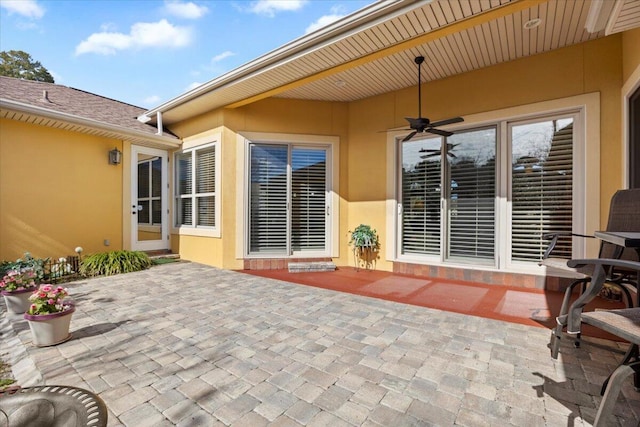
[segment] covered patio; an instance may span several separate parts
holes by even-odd
[[[69,283],[69,289],[78,306],[72,322],[72,340],[52,348],[33,348],[26,321],[2,315],[2,350],[21,385],[54,384],[81,387],[101,396],[108,408],[110,426],[261,426],[266,425],[351,426],[462,425],[569,426],[590,425],[595,417],[601,383],[617,364],[626,345],[589,337],[580,349],[564,347],[558,360],[551,359],[547,346],[550,333],[547,328],[456,313],[308,286],[191,263],[164,264],[142,272]],[[640,419],[640,396],[628,383],[616,405],[614,423],[636,425]]]

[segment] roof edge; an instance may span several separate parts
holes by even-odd
[[[390,13],[410,9],[433,2],[433,0],[384,0],[363,8],[315,32],[300,37],[290,42],[212,80],[196,88],[143,113],[138,119],[142,122],[152,120],[154,115],[173,109],[211,91],[249,76],[265,68],[287,61],[302,52],[317,48],[323,44],[331,42],[337,38],[354,32],[382,17],[388,17]]]
[[[116,133],[125,137],[130,137],[138,139],[145,139],[149,141],[164,144],[173,147],[179,147],[182,141],[178,138],[161,135],[148,134],[144,132],[132,130],[125,127],[110,124],[96,120],[83,117],[72,114],[54,111],[45,108],[6,99],[7,98],[0,98],[0,108],[11,110],[67,122],[82,126],[85,126]]]

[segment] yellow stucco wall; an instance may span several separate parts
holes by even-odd
[[[237,134],[244,132],[258,132],[339,136],[341,144],[340,159],[346,152],[345,144],[347,136],[348,107],[345,103],[300,101],[279,99],[268,99],[233,110],[215,111],[196,117],[172,127],[172,131],[183,138],[213,129],[220,123],[224,123],[221,146],[222,186],[222,224],[221,237],[198,237],[173,234],[171,238],[173,252],[178,250],[182,258],[231,269],[243,269],[243,260],[236,257],[236,223],[242,220],[242,213],[237,211],[236,176],[238,161],[236,154]],[[346,201],[341,197],[340,207],[341,217],[341,230],[346,226]],[[346,179],[346,163],[340,167],[341,175],[340,180]],[[342,185],[339,194],[344,190]]]
[[[0,181],[2,188],[0,195],[0,260],[14,260],[27,251],[38,257],[56,257],[73,255],[76,246],[83,246],[85,254],[122,248],[122,165],[108,165],[108,151],[116,146],[122,150],[122,141],[86,135],[8,120],[0,118]],[[110,247],[103,246],[104,238],[110,240]]]
[[[212,112],[173,126],[172,130],[182,137],[213,128],[212,123],[226,127],[223,139],[223,234],[218,245],[203,242],[200,238],[180,238],[179,244],[173,239],[185,258],[229,268],[241,268],[242,264],[235,258],[235,222],[243,217],[235,210],[236,167],[235,148],[229,149],[236,143],[235,132],[278,132],[294,134],[335,135],[340,137],[340,257],[335,260],[338,265],[354,265],[348,245],[348,231],[361,223],[369,224],[378,231],[383,246],[377,269],[392,270],[392,263],[385,259],[385,248],[393,244],[386,234],[386,133],[379,131],[406,126],[405,116],[415,117],[417,113],[417,92],[415,87],[405,89],[350,103],[334,103],[279,99],[267,99],[233,110]],[[429,83],[423,86],[423,115],[434,120],[460,115],[468,115],[595,92],[600,93],[601,109],[600,129],[601,149],[600,223],[605,226],[608,214],[608,202],[612,194],[622,186],[623,179],[620,164],[622,152],[620,91],[623,80],[623,48],[625,56],[638,34],[624,34],[626,41],[623,47],[621,34],[498,65]],[[637,55],[631,54],[624,67],[635,64]],[[223,255],[212,255],[218,251],[223,251]],[[202,246],[206,253],[199,253]]]
[[[624,32],[622,35],[623,62],[622,73],[622,78],[625,83],[640,66],[640,27],[632,30]]]
[[[608,203],[613,193],[622,186],[620,162],[622,146],[620,129],[621,35],[614,36],[494,66],[423,85],[423,115],[436,120],[459,115],[466,115],[600,91],[601,98],[601,205],[600,210],[601,226],[605,227],[608,214]],[[348,160],[348,226],[353,227],[364,221],[378,230],[383,248],[394,243],[386,237],[385,183],[378,171],[384,171],[386,160],[385,153],[386,135],[375,132],[381,129],[406,126],[405,117],[415,117],[417,113],[417,91],[415,87],[351,103],[350,107]],[[391,263],[380,260],[377,266],[382,269],[392,269]]]

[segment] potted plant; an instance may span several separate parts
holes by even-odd
[[[69,331],[71,318],[75,308],[73,304],[63,301],[68,295],[68,290],[60,286],[56,287],[50,284],[43,284],[29,296],[30,305],[28,311],[24,314],[24,318],[28,321],[32,334],[32,340],[34,345],[41,347],[55,345],[66,341],[72,337]]]
[[[28,299],[31,294],[36,287],[36,273],[31,269],[23,270],[9,270],[0,282],[0,293],[3,295],[7,309],[10,313],[19,314],[26,312],[29,307],[30,303]]]
[[[373,263],[377,257],[377,253],[380,247],[379,239],[376,230],[371,228],[369,225],[361,224],[351,231],[349,245],[353,247],[355,261],[357,269],[361,263],[367,268]]]

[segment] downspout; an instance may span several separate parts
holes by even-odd
[[[161,111],[159,111],[156,113],[157,119],[157,130],[156,134],[158,135],[162,135],[163,133],[162,115]]]

